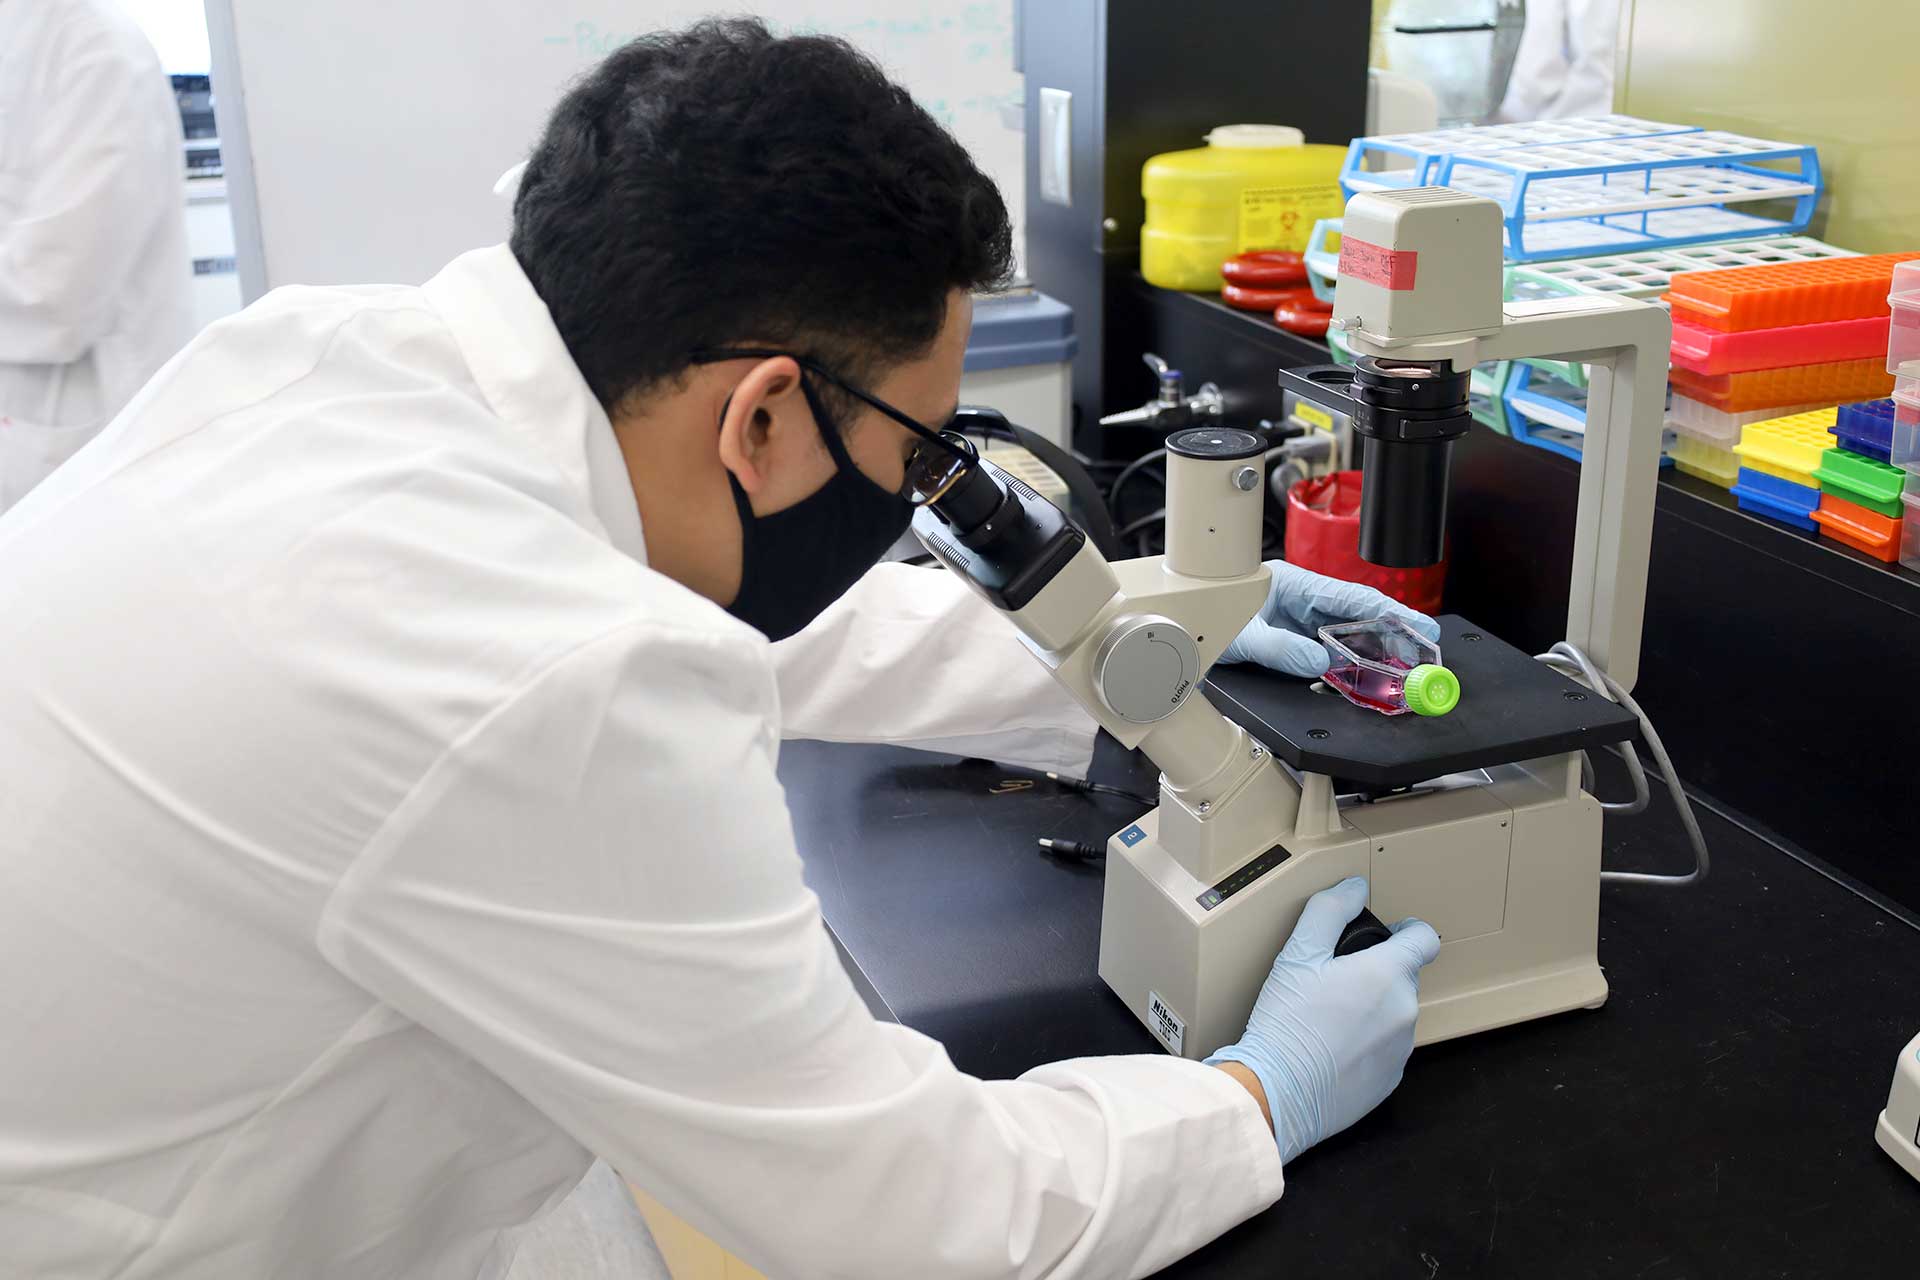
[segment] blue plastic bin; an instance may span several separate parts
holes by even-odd
[[[1890,397],[1876,400],[1839,406],[1833,432],[1843,449],[1868,456],[1882,462],[1890,462],[1890,451],[1895,422],[1895,403]]]
[[[1810,516],[1820,506],[1820,490],[1816,487],[1803,486],[1742,467],[1731,491],[1740,509],[1812,533],[1818,532],[1819,526]]]

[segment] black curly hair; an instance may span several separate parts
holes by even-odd
[[[993,287],[1011,272],[1011,233],[1003,198],[958,142],[871,61],[842,40],[812,36],[777,38],[758,20],[736,18],[640,37],[614,52],[566,93],[551,116],[518,186],[510,245],[595,395],[607,408],[685,372],[695,349],[747,343],[774,345],[811,355],[844,377],[867,386],[890,366],[924,353],[941,330],[951,289]]]

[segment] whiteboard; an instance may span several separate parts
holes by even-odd
[[[424,281],[460,252],[506,239],[511,202],[491,193],[499,175],[526,156],[564,86],[630,36],[737,11],[689,0],[332,0],[207,0],[218,114],[243,288],[248,301],[279,285]],[[1013,0],[759,0],[759,12],[777,32],[838,34],[870,54],[953,132],[1001,187],[1019,234],[1023,196],[1022,79],[1014,70]]]

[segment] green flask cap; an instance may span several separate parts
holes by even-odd
[[[1446,715],[1457,706],[1461,695],[1461,687],[1458,679],[1447,667],[1431,664],[1422,664],[1409,671],[1403,683],[1404,696],[1408,709],[1419,715],[1434,717]]]

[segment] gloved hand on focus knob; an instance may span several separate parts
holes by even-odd
[[[1435,642],[1440,638],[1440,626],[1429,617],[1403,605],[1371,587],[1321,575],[1276,559],[1267,563],[1273,574],[1268,597],[1263,607],[1219,657],[1222,663],[1252,662],[1288,674],[1311,678],[1325,674],[1331,658],[1315,634],[1320,626],[1394,615]]]
[[[1413,1047],[1420,970],[1437,957],[1441,942],[1431,926],[1412,918],[1391,926],[1393,938],[1338,959],[1333,952],[1344,929],[1367,905],[1368,881],[1355,876],[1312,896],[1265,982],[1241,1040],[1216,1052],[1206,1063],[1239,1062],[1253,1073],[1264,1090],[1283,1164],[1322,1139],[1347,1128],[1385,1099],[1399,1083]]]

